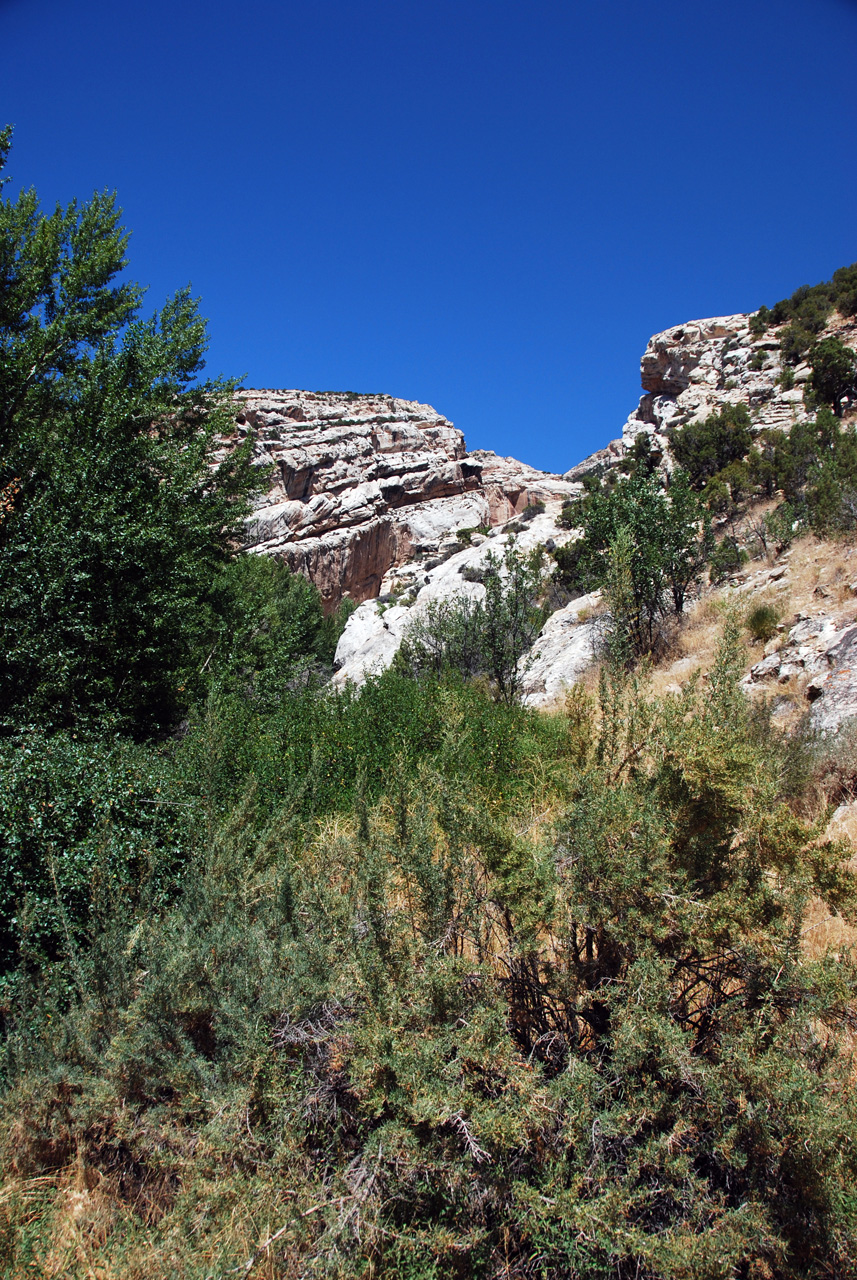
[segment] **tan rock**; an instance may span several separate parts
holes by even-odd
[[[223,444],[224,453],[251,434],[256,464],[272,466],[272,483],[246,525],[246,550],[279,556],[318,585],[327,607],[334,607],[344,594],[360,601],[377,596],[386,575],[415,557],[436,555],[443,539],[459,528],[500,525],[535,501],[567,501],[579,488],[571,482],[485,450],[468,454],[462,433],[430,406],[385,396],[271,390],[238,392],[235,436]]]

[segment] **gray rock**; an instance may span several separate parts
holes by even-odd
[[[600,592],[595,592],[574,601],[548,618],[531,652],[521,663],[521,687],[523,704],[532,707],[544,707],[557,704],[571,686],[577,682],[596,657],[598,644],[603,627],[603,618],[580,620],[580,614],[590,609],[600,601]]]
[[[827,652],[829,672],[814,702],[810,713],[812,722],[816,728],[829,732],[838,729],[843,722],[857,714],[857,626],[850,626]]]

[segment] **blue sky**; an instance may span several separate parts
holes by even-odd
[[[244,0],[171,0],[0,0],[0,117],[17,126],[10,168],[15,187],[35,185],[45,203],[117,188],[131,237],[131,275],[148,285],[151,307],[189,280],[211,322],[210,371],[245,376],[246,385],[377,391],[430,402],[463,429],[469,443],[561,471],[617,434],[639,395],[639,359],[650,333],[691,318],[754,309],[857,259],[857,95],[853,92],[857,5],[847,0],[649,0],[455,0]]]

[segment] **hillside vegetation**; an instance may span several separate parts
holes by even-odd
[[[650,670],[732,536],[737,560],[753,503],[782,488],[790,510],[767,516],[758,537],[847,531],[852,439],[830,408],[802,435],[770,443],[772,473],[761,471],[738,418],[684,439],[683,471],[668,483],[643,446],[567,515],[584,529],[548,582],[543,557],[492,562],[484,603],[465,617],[453,610],[410,638],[399,663],[358,691],[333,692],[327,682],[343,614],[325,619],[316,589],[275,562],[238,554],[242,518],[260,479],[240,450],[215,467],[215,441],[227,418],[231,383],[199,383],[206,329],[187,293],[141,320],[139,290],[123,282],[125,237],[108,196],[46,216],[29,193],[0,204],[2,696],[0,719],[0,1015],[0,1257],[8,1277],[170,1277],[609,1278],[844,1277],[857,1275],[857,1102],[852,1088],[856,973],[849,953],[806,949],[801,932],[813,908],[857,921],[850,849],[823,837],[830,802],[853,797],[857,772],[805,731],[787,735],[741,693],[743,618],[724,608],[712,667],[678,692],[656,693]],[[553,603],[589,585],[603,586],[611,618],[599,681],[575,688],[553,715],[522,708],[510,659]],[[738,464],[749,476],[741,498],[724,472]],[[728,488],[728,511],[716,506],[714,481]]]

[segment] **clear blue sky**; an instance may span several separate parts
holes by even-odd
[[[247,385],[385,392],[432,403],[463,429],[470,443],[561,471],[617,434],[639,394],[638,361],[650,333],[694,317],[752,310],[857,259],[857,93],[857,4],[846,0],[587,0],[244,0],[124,0],[0,0],[0,117],[17,126],[10,169],[15,187],[35,185],[46,204],[116,187],[131,229],[131,275],[150,286],[151,306],[189,280],[211,322],[210,372],[243,375]]]

